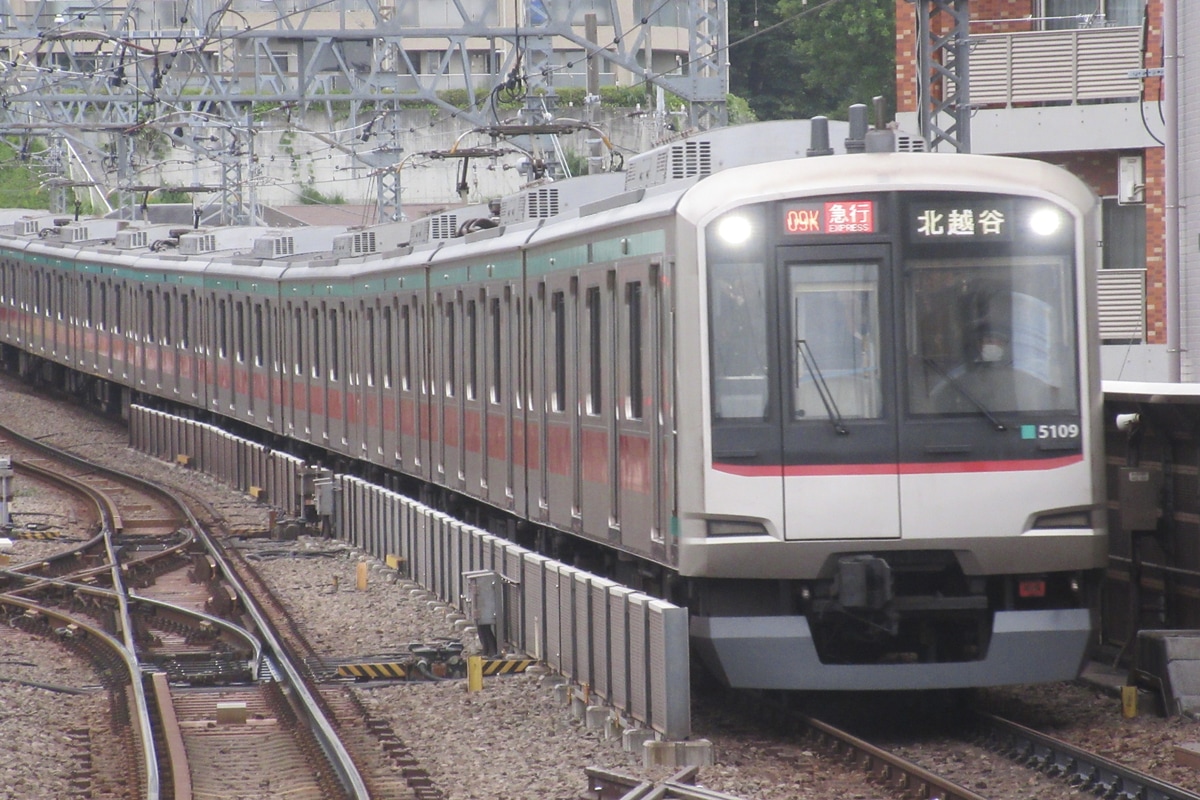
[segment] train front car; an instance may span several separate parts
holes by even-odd
[[[687,580],[696,652],[732,686],[772,689],[930,689],[1054,681],[1076,677],[1094,624],[1090,601],[1107,558],[1094,297],[1096,201],[1087,187],[1063,170],[1035,161],[964,155],[887,153],[810,158],[726,170],[694,186],[679,203],[681,253],[676,266],[680,384],[704,389],[679,393],[679,427],[679,442],[679,571]]]

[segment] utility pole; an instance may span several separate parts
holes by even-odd
[[[969,60],[969,0],[909,0],[916,5],[919,59],[918,94],[920,130],[928,151],[939,151],[944,143],[957,152],[967,153],[971,151],[970,123],[971,119]]]

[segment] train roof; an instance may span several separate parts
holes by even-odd
[[[286,272],[299,268],[348,268],[386,258],[396,268],[449,260],[471,245],[473,253],[500,253],[615,223],[668,214],[688,188],[731,168],[802,158],[813,148],[811,121],[786,120],[715,129],[679,138],[629,158],[624,171],[539,182],[498,200],[446,210],[418,219],[364,226],[326,225],[282,229],[242,226],[192,228],[118,219],[73,219],[30,211],[0,215],[0,229],[11,224],[9,238],[26,239],[35,250],[45,246],[86,249],[108,263],[113,255],[127,263],[200,272],[225,264],[238,269],[269,265]],[[828,144],[833,153],[844,153],[850,132],[848,122],[828,121]],[[918,149],[910,138],[899,136],[899,149]],[[826,169],[840,174],[842,167],[830,165]]]

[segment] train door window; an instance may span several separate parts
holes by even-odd
[[[102,281],[99,284],[99,306],[97,314],[96,327],[102,331],[107,329],[108,295],[108,284]]]
[[[600,287],[588,287],[585,296],[585,305],[588,318],[588,391],[586,403],[586,410],[589,415],[596,416],[602,414],[603,402],[602,367],[602,337],[603,325]]]
[[[794,376],[791,411],[793,419],[829,414],[851,419],[878,418],[882,413],[878,284],[878,264],[849,262],[834,264],[793,265],[790,269],[792,363]]]
[[[217,355],[219,355],[224,359],[228,359],[229,355],[229,303],[222,299],[217,305]]]
[[[433,394],[435,390],[433,375],[430,375],[433,344],[423,341],[423,336],[418,342],[420,350],[417,354],[418,362],[412,364],[414,369],[419,370],[421,395]],[[413,299],[413,312],[416,335],[420,336],[422,332],[429,336],[432,323],[427,316],[426,306]],[[430,309],[429,314],[434,313]]]
[[[85,284],[85,303],[83,324],[89,328],[93,327],[94,315],[95,310],[94,303],[95,299],[94,284],[93,280],[87,280]]]
[[[246,359],[246,331],[245,308],[244,302],[239,300],[233,303],[235,315],[234,316],[235,325],[234,332],[236,348],[235,356],[238,363],[244,363]]]
[[[627,336],[627,370],[628,380],[626,400],[626,414],[629,419],[641,420],[643,415],[644,396],[642,370],[643,366],[642,358],[643,346],[642,309],[642,285],[640,281],[627,283],[625,290],[626,321],[622,328]]]
[[[503,340],[502,333],[501,302],[499,297],[490,299],[489,308],[491,339],[491,365],[489,387],[489,401],[493,404],[499,404],[503,398],[502,377],[502,344]]]
[[[464,324],[466,328],[465,333],[467,349],[466,360],[465,392],[468,400],[477,400],[478,354],[478,335],[477,302],[472,298],[466,304]]]
[[[768,381],[767,322],[764,266],[758,263],[715,260],[709,262],[710,324],[713,412],[714,419],[762,419],[766,417],[769,395]]]
[[[367,359],[366,370],[366,384],[372,387],[376,385],[376,331],[374,309],[368,306],[365,310],[365,317],[367,337],[366,355]]]
[[[254,353],[254,365],[257,367],[263,367],[265,360],[264,310],[261,304],[256,303],[252,306],[253,324],[252,344]]]
[[[145,312],[146,316],[145,335],[145,341],[149,343],[156,343],[156,337],[155,312],[156,311],[154,290],[147,290],[145,297]]]
[[[394,373],[395,361],[394,319],[392,306],[383,306],[382,312],[383,316],[384,362],[384,371],[382,377],[383,386],[390,389],[393,384],[392,377]]]
[[[191,299],[190,295],[186,293],[180,296],[180,311],[179,342],[180,348],[186,350],[190,348],[191,344]]]
[[[296,307],[293,311],[294,328],[294,332],[291,338],[295,344],[294,357],[294,375],[303,377],[305,365],[305,349],[306,335],[303,310]]]
[[[516,301],[511,303],[514,314],[510,321],[509,330],[515,351],[518,355],[515,359],[516,375],[512,383],[512,394],[516,410],[525,408],[525,400],[522,396],[523,388],[530,382],[528,369],[526,361],[526,353],[530,348],[527,333],[523,327],[523,300],[518,297]]]
[[[552,380],[551,411],[563,412],[566,407],[566,308],[564,291],[552,292],[550,305],[551,313],[552,356]]]
[[[35,314],[40,314],[41,295],[42,277],[40,273],[34,273],[34,282],[33,303],[32,312]]]
[[[445,304],[444,322],[445,326],[445,334],[443,339],[446,349],[445,363],[446,367],[446,372],[444,384],[446,397],[454,397],[456,393],[456,351],[457,347],[455,323],[455,312],[454,303],[452,299]]]
[[[400,307],[401,317],[400,323],[401,345],[401,384],[400,388],[405,391],[412,391],[412,330],[410,308],[405,304]]]
[[[526,375],[527,376],[525,406],[529,410],[535,409],[535,390],[545,394],[546,378],[544,370],[534,371],[534,349],[544,350],[547,346],[544,340],[545,322],[544,318],[539,318],[535,311],[544,313],[545,305],[545,284],[539,284],[537,292],[536,307],[534,297],[527,298],[526,305],[525,329]],[[535,338],[534,325],[538,325],[538,334]]]
[[[329,314],[328,327],[329,349],[327,357],[329,365],[329,380],[336,383],[340,376],[342,361],[341,357],[340,340],[339,316],[336,310],[330,309]]]
[[[321,355],[321,338],[320,334],[321,324],[320,310],[314,309],[311,316],[312,323],[308,333],[310,338],[311,370],[311,376],[316,379],[323,378]]]
[[[122,327],[123,286],[118,285],[113,286],[114,304],[114,310],[111,328],[113,333],[119,334]]]
[[[65,279],[62,275],[56,278],[57,288],[57,301],[56,318],[60,321],[62,321],[67,310],[66,295],[65,289],[66,285]]]
[[[173,344],[173,332],[172,328],[173,314],[173,309],[172,296],[170,292],[165,292],[163,296],[163,345],[170,346]]]

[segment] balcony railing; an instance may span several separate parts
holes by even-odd
[[[1138,101],[1143,81],[1128,74],[1143,67],[1142,27],[1112,27],[1106,28],[977,34],[970,35],[970,100],[973,105],[1072,104],[1087,102]]]

